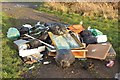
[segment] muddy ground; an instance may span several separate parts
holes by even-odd
[[[113,78],[115,74],[115,73],[119,72],[118,69],[118,62],[116,59],[115,64],[112,68],[109,68],[105,66],[106,62],[104,61],[96,60],[92,59],[88,59],[88,61],[90,61],[94,63],[94,67],[92,69],[88,70],[86,70],[82,68],[82,64],[80,60],[76,59],[76,61],[68,68],[63,69],[57,66],[55,61],[53,57],[49,57],[43,60],[46,61],[51,61],[51,63],[47,65],[44,65],[42,64],[38,66],[35,66],[35,68],[29,71],[22,74],[22,77],[27,78]],[[20,23],[14,23],[14,19],[13,21],[11,21],[14,26],[13,27],[21,26],[23,24],[28,23],[32,24],[38,22],[38,21],[47,22],[59,22],[60,20],[61,19],[53,15],[47,14],[42,12],[38,12],[38,11],[34,9],[38,6],[36,4],[30,3],[2,3],[2,12],[4,12],[9,16],[13,17],[15,20],[19,22]],[[38,64],[40,64],[39,62]]]

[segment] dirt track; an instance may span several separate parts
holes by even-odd
[[[51,58],[45,59],[45,61],[47,60],[51,61],[51,63],[47,65],[43,65],[37,66],[32,70],[31,70],[23,75],[21,75],[25,78],[113,78],[116,72],[117,74],[118,70],[118,63],[116,59],[115,64],[112,68],[107,68],[105,65],[105,61],[94,60],[88,59],[88,61],[92,61],[94,64],[95,65],[93,69],[89,70],[84,70],[81,65],[81,61],[80,61],[76,59],[76,62],[68,68],[64,69],[60,68],[61,67],[56,66],[56,64],[53,57],[49,57]],[[59,18],[52,15],[47,14],[45,13],[39,12],[34,9],[33,10],[33,6],[35,9],[35,6],[30,3],[29,4],[27,3],[20,3],[20,5],[17,4],[19,3],[3,3],[2,6],[2,11],[6,13],[8,15],[12,17],[17,21],[19,21],[19,23],[15,23],[11,21],[13,23],[14,27],[19,26],[23,25],[22,24],[28,23],[32,24],[30,23],[36,23],[37,21],[48,22],[55,22],[53,21],[59,22],[60,20]]]

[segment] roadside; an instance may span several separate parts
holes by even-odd
[[[29,3],[24,4],[26,3],[22,4],[23,3],[3,3],[2,6],[2,11],[6,13],[7,15],[16,19],[22,20],[20,22],[24,24],[25,22],[28,23],[26,22],[28,19],[28,22],[32,20],[36,22],[36,21],[47,22],[57,22],[61,19],[57,17],[56,16],[44,13],[38,11],[32,8],[35,6],[30,6],[33,4]],[[25,20],[26,20],[26,21],[22,21]]]
[[[49,57],[45,60],[47,60],[51,61],[51,63],[47,65],[40,65],[36,66],[33,70],[29,70],[29,71],[24,73],[23,75],[22,73],[22,77],[27,78],[35,78],[33,77],[38,78],[113,78],[116,72],[118,72],[118,63],[116,59],[115,64],[112,68],[107,68],[104,61],[95,60],[87,59],[91,61],[95,64],[95,65],[93,69],[91,70],[86,70],[82,69],[80,61],[76,59],[76,61],[73,65],[72,64],[70,68],[62,69],[57,66],[56,65],[56,64],[53,57]],[[61,19],[53,15],[37,11],[32,8],[31,8],[24,6],[15,6],[18,4],[16,4],[7,3],[2,5],[3,7],[2,6],[3,12],[4,12],[9,16],[13,18],[13,20],[11,22],[13,26],[14,27],[18,27],[22,25],[23,24],[27,23],[31,24],[35,23],[39,21],[44,22],[59,22],[60,20]]]

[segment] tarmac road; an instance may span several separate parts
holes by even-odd
[[[82,67],[81,61],[76,59],[75,63],[68,68],[64,69],[61,68],[57,66],[55,61],[53,57],[48,57],[50,58],[45,59],[46,62],[46,60],[51,61],[51,63],[47,65],[43,65],[37,66],[32,70],[27,72],[23,74],[22,73],[22,77],[27,78],[113,78],[116,72],[117,74],[118,70],[118,63],[116,59],[115,64],[112,68],[110,68],[106,67],[105,64],[107,62],[103,61],[91,59],[88,59],[88,61],[92,61],[93,62],[95,66],[90,70],[84,70]],[[60,20],[61,19],[53,15],[47,14],[42,12],[38,12],[38,11],[34,9],[37,8],[37,4],[36,3],[32,4],[34,3],[3,3],[2,6],[2,11],[6,13],[9,16],[13,17],[15,20],[21,22],[19,23],[15,23],[11,21],[13,23],[14,27],[22,25],[26,23],[36,23],[37,21],[48,22],[55,22],[53,21],[59,22]]]

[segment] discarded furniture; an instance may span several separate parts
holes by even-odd
[[[96,59],[105,60],[105,59],[110,57],[112,54],[114,58],[116,55],[115,51],[113,49],[111,44],[109,43],[102,43],[100,44],[89,44],[86,48],[88,51],[86,57],[88,58],[92,58]]]
[[[83,49],[79,49],[75,50],[77,49],[73,49],[71,50],[73,54],[75,57],[76,58],[86,58],[86,52],[89,50]],[[51,49],[47,47],[47,48],[49,52],[48,51],[48,56],[56,56],[56,50],[51,50]]]
[[[65,35],[65,37],[62,36],[55,35],[50,32],[48,32],[49,35],[52,41],[54,46],[55,45],[55,46],[59,46],[59,44],[62,44],[63,46],[62,47],[67,45],[69,50],[69,46],[70,46],[70,48],[74,56],[75,56],[75,58],[86,58],[86,52],[88,51],[84,49],[81,49],[84,48],[85,46],[82,45],[79,41],[79,44],[78,44],[78,41],[76,41],[77,39],[74,39],[70,34]],[[48,53],[49,56],[55,56],[56,55],[56,50],[52,50],[50,48],[48,49],[49,50],[49,53]],[[59,38],[59,40],[55,38]],[[80,43],[82,46],[79,45]],[[59,42],[61,42],[59,43]],[[68,42],[66,43],[66,42]],[[68,45],[68,44],[70,44]],[[74,37],[75,37],[75,36]],[[65,39],[64,39],[65,38]],[[63,39],[63,40],[62,39]],[[59,40],[60,40],[60,41]],[[67,44],[68,43],[68,44]],[[61,46],[60,46],[61,47]]]
[[[76,43],[75,42],[74,38],[73,40],[71,36],[70,38],[70,35],[66,35],[65,33],[65,36],[61,35],[54,35],[54,34],[50,32],[48,33],[53,43],[56,48],[56,53],[55,60],[57,63],[59,65],[64,68],[65,67],[69,67],[71,63],[72,64],[75,60],[75,58],[71,51],[72,48],[79,48],[79,45]],[[69,37],[69,39],[66,39],[66,37]],[[76,44],[73,44],[74,43]]]
[[[61,36],[55,35],[53,33],[50,32],[48,32],[49,35],[53,43],[53,45],[57,46],[58,45],[61,44],[61,43],[64,44],[62,45],[63,46],[68,44],[68,46],[70,46],[71,49],[81,49],[81,48],[84,48],[83,45],[82,46],[80,45],[79,44],[78,41],[76,41],[76,39],[73,38],[70,34],[65,34]],[[58,43],[58,42],[60,42]],[[60,41],[59,41],[60,40]],[[66,43],[67,42],[67,43]]]

